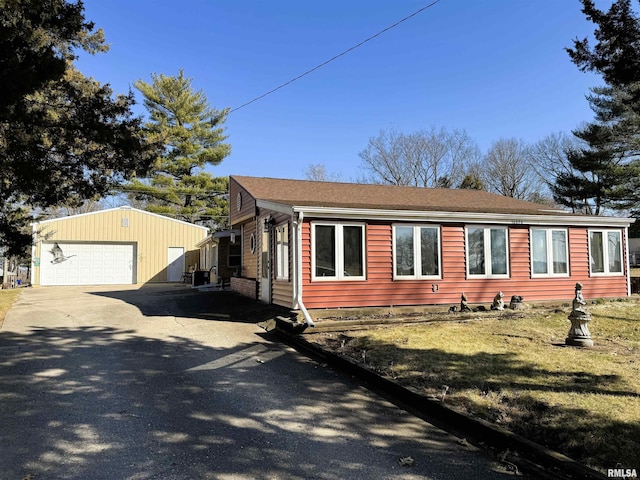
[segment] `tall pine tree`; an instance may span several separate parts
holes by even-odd
[[[210,107],[203,91],[195,91],[192,86],[192,79],[186,77],[181,69],[177,76],[152,75],[152,82],[137,81],[134,86],[144,95],[144,103],[149,113],[149,120],[145,125],[148,141],[163,145],[162,154],[158,157],[148,178],[134,180],[126,185],[125,190],[138,201],[144,201],[146,210],[189,222],[209,225],[215,228],[223,228],[228,211],[228,177],[215,177],[204,169],[208,166],[217,166],[230,153],[231,147],[226,142],[223,125],[229,110],[218,110]]]
[[[20,255],[32,241],[31,222],[33,209],[44,209],[64,203],[72,205],[103,195],[134,173],[145,172],[155,155],[155,147],[146,143],[141,134],[141,120],[133,116],[131,108],[134,102],[132,95],[113,95],[111,88],[83,75],[73,65],[80,51],[92,54],[107,51],[102,31],[94,29],[94,24],[85,20],[83,3],[63,0],[21,0],[17,1],[0,1],[0,137],[0,244],[12,254]]]
[[[593,88],[588,100],[595,115],[595,121],[575,131],[574,135],[584,142],[585,147],[568,152],[568,158],[573,171],[561,173],[552,189],[556,201],[580,212],[602,215],[606,209],[628,209],[639,203],[638,188],[640,141],[640,41],[640,21],[632,9],[630,0],[616,0],[607,13],[598,9],[592,0],[582,0],[583,12],[589,20],[597,25],[594,35],[597,42],[593,47],[587,38],[574,40],[573,48],[566,49],[572,60],[580,70],[600,73],[606,86]]]

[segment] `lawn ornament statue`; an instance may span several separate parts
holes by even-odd
[[[461,296],[460,311],[461,312],[470,312],[472,311],[470,307],[468,306],[467,302],[467,298],[465,293],[463,292]]]
[[[523,309],[524,307],[524,298],[523,296],[513,295],[510,301],[509,308],[515,310]]]
[[[576,283],[575,288],[575,297],[572,304],[572,310],[568,318],[571,322],[571,326],[567,337],[565,341],[565,345],[587,347],[593,346],[593,341],[588,327],[588,323],[591,319],[591,315],[586,308],[586,304],[582,292],[583,285],[580,283]]]
[[[499,291],[494,298],[491,306],[491,310],[504,310],[504,303],[503,299],[504,295],[502,291]]]

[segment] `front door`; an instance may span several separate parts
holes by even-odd
[[[168,251],[167,282],[179,282],[181,279],[184,272],[184,265],[185,261],[184,256],[184,247],[168,247]]]
[[[261,272],[260,295],[260,301],[267,303],[271,303],[271,265],[270,242],[270,232],[267,226],[267,232],[263,228],[261,247]]]

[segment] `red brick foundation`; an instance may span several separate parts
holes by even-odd
[[[257,281],[253,279],[241,278],[235,277],[231,277],[231,282],[230,284],[231,290],[245,296],[255,300],[258,298],[257,293]]]

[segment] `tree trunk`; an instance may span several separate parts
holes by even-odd
[[[8,257],[4,256],[3,273],[3,277],[2,288],[4,289],[8,288],[9,285],[8,280],[8,273],[9,261]]]

